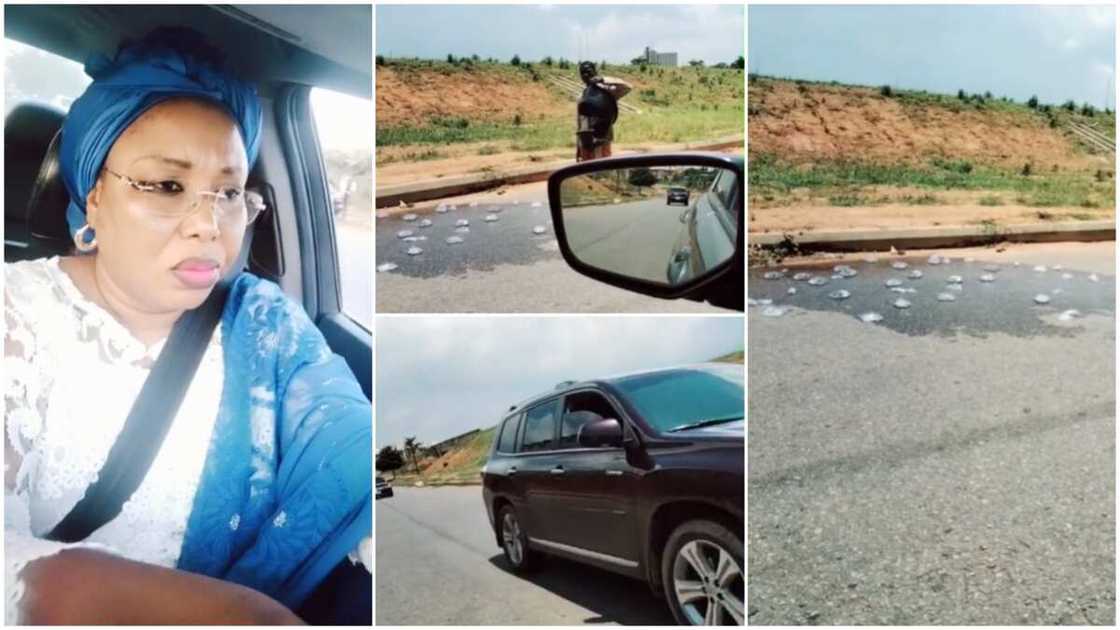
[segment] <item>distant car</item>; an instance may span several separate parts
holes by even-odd
[[[689,204],[689,192],[686,188],[680,187],[669,187],[667,194],[666,205],[672,205],[675,203],[679,203],[686,206]]]
[[[393,495],[393,490],[391,485],[383,477],[377,476],[375,480],[376,486],[376,493],[375,495],[377,499],[392,497]]]
[[[577,383],[567,383],[511,408],[500,425],[487,463],[482,469],[483,497],[495,538],[512,570],[528,571],[541,553],[561,556],[646,581],[655,592],[664,594],[679,624],[744,624],[744,385],[742,365],[710,364],[650,371]]]
[[[736,173],[730,170],[722,170],[707,190],[699,197],[694,205],[683,212],[680,217],[682,227],[672,251],[666,274],[668,283],[675,286],[705,273],[709,268],[729,260],[735,252],[738,229],[737,220],[737,209],[742,202]]]

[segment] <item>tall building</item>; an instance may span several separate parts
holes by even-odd
[[[667,53],[658,52],[649,46],[645,47],[644,55],[646,62],[652,65],[657,65],[675,67],[678,65],[677,52],[665,52]]]

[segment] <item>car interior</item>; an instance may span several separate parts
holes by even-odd
[[[171,23],[191,27],[206,34],[212,44],[224,50],[231,69],[258,85],[265,111],[261,153],[248,184],[262,194],[269,209],[255,224],[248,270],[279,284],[288,295],[301,302],[336,351],[347,360],[369,397],[371,393],[371,333],[342,314],[331,203],[310,109],[310,88],[319,87],[371,99],[372,50],[370,6],[337,6],[329,13],[312,6],[166,6],[22,5],[5,7],[6,37],[81,63],[93,51],[112,56],[122,39],[137,39],[156,27]],[[16,105],[5,120],[5,260],[11,261],[67,253],[72,245],[65,224],[66,193],[59,174],[54,140],[66,112],[49,104],[28,102]]]
[[[337,5],[329,11],[310,5],[199,6],[85,5],[11,5],[5,7],[6,38],[82,63],[94,51],[111,56],[123,39],[138,39],[158,26],[181,25],[203,32],[211,44],[224,50],[230,69],[258,86],[264,112],[260,157],[250,176],[249,187],[260,193],[269,209],[255,222],[248,270],[275,283],[302,305],[335,351],[347,361],[367,396],[371,397],[372,333],[341,311],[339,264],[331,199],[310,103],[311,88],[319,87],[366,99],[372,98],[372,8],[367,5]],[[66,111],[47,103],[25,102],[14,105],[5,121],[5,261],[13,261],[69,254],[73,247],[64,216],[68,198],[58,167],[58,134]],[[339,580],[334,591],[317,594],[309,604],[331,610],[336,598],[353,596]],[[330,617],[330,623],[364,622]]]
[[[600,419],[620,419],[618,414],[613,407],[601,394],[594,392],[577,392],[566,397],[564,414],[562,417],[559,444],[559,448],[571,448],[577,446],[579,429],[583,424]]]

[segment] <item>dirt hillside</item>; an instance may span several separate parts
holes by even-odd
[[[549,83],[536,81],[527,72],[514,72],[503,66],[489,65],[455,67],[444,64],[428,67],[415,65],[395,64],[376,68],[377,126],[424,126],[435,120],[460,118],[475,122],[509,122],[516,111],[527,120],[562,115],[571,109]]]
[[[1065,124],[1070,119],[1080,119],[1113,137],[1114,116],[1072,114],[1059,107],[1052,108],[1058,126],[1051,127],[1048,115],[1026,106],[992,98],[972,97],[965,101],[956,96],[894,91],[889,97],[877,88],[765,79],[756,79],[749,85],[749,150],[752,156],[767,154],[798,163],[820,160],[848,160],[918,163],[934,157],[971,160],[979,163],[1008,168],[1020,168],[1029,162],[1044,170],[1094,170],[1110,164],[1109,158],[1081,144]]]

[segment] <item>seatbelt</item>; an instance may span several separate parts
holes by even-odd
[[[44,538],[61,542],[79,542],[120,514],[124,504],[136,491],[148,472],[169,430],[223,312],[233,281],[246,265],[252,240],[253,225],[248,225],[233,273],[219,282],[200,306],[184,313],[176,322],[130,410],[129,414],[98,475],[75,506]]]

